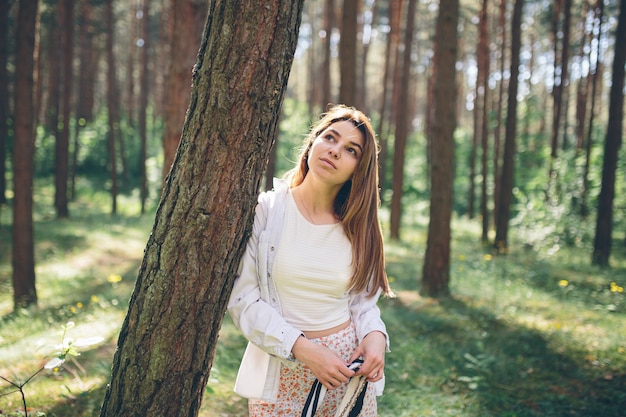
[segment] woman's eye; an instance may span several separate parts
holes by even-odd
[[[358,156],[358,151],[357,153],[356,149],[352,148],[349,148],[346,150],[354,156]]]
[[[326,135],[325,138],[326,140],[330,141],[334,140],[334,137],[331,135]]]

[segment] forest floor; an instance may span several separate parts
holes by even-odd
[[[419,287],[426,232],[423,222],[403,230],[403,243],[387,243],[388,274],[398,297],[379,301],[391,338],[391,352],[387,355],[385,395],[378,400],[381,417],[454,416],[624,416],[626,408],[626,292],[626,250],[622,247],[614,248],[616,262],[610,270],[590,266],[589,249],[563,248],[550,256],[513,244],[509,255],[496,257],[480,244],[479,225],[459,218],[454,224],[450,279],[451,297],[441,300],[421,297]],[[124,319],[154,215],[134,213],[130,203],[120,202],[121,213],[114,217],[103,212],[106,202],[85,198],[72,206],[70,220],[55,220],[52,210],[36,213],[36,241],[38,309],[12,314],[9,208],[0,208],[0,377],[20,385],[44,366],[63,343],[91,340],[76,357],[71,357],[59,368],[41,371],[23,387],[29,416],[68,417],[97,416],[108,380],[118,332]],[[201,416],[247,416],[246,402],[231,391],[245,342],[227,316],[221,330],[216,357],[201,409]],[[23,416],[23,402],[20,393],[6,381],[0,381],[0,416]]]

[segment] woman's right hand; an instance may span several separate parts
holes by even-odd
[[[304,364],[327,389],[333,390],[349,380],[356,372],[348,368],[348,364],[334,351],[324,346],[316,344],[312,342],[304,337],[299,337],[292,348],[292,352],[295,358],[304,363]]]

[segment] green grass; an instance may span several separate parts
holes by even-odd
[[[387,357],[385,395],[379,399],[380,416],[449,416],[623,416],[626,403],[626,335],[625,330],[626,294],[618,289],[626,285],[625,249],[616,245],[612,269],[591,268],[589,250],[565,248],[551,256],[515,246],[507,257],[493,257],[479,242],[479,226],[464,219],[454,222],[453,262],[451,266],[451,297],[442,301],[421,297],[418,292],[425,244],[425,223],[420,221],[403,231],[403,243],[387,243],[388,270],[397,298],[381,300],[382,313],[390,332],[392,350]],[[2,206],[0,223],[0,376],[22,382],[46,363],[53,346],[61,342],[63,325],[72,320],[77,326],[68,331],[67,338],[102,336],[105,341],[84,351],[56,372],[46,371],[34,378],[25,389],[31,416],[40,411],[50,417],[97,416],[108,380],[116,341],[153,219],[153,213],[141,216],[131,199],[120,202],[120,216],[106,214],[107,200],[101,196],[83,197],[71,207],[71,220],[56,221],[48,204],[52,197],[44,195],[39,199],[36,220],[36,238],[38,309],[12,314],[9,209]],[[245,342],[226,316],[221,332],[215,360],[200,416],[246,416],[246,402],[231,391]],[[0,397],[0,415],[18,412],[21,407],[21,395],[14,393]],[[10,390],[8,384],[0,382],[0,394]]]

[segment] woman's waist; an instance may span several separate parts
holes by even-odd
[[[302,333],[309,339],[314,339],[328,336],[339,332],[349,327],[351,323],[351,319],[347,319],[347,320],[339,324],[326,329],[318,330],[302,330]]]

